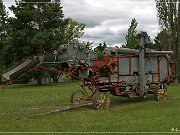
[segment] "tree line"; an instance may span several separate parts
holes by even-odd
[[[29,0],[25,0],[15,1],[15,4],[8,8],[13,12],[13,16],[9,17],[4,4],[2,0],[0,0],[0,39],[1,37],[0,44],[0,57],[1,71],[16,64],[20,62],[25,58],[45,53],[52,53],[56,49],[57,49],[60,44],[64,44],[76,40],[82,36],[84,28],[85,28],[85,24],[76,21],[71,18],[65,18],[64,15],[60,0],[43,0],[39,1]]]
[[[65,44],[73,41],[79,39],[83,35],[83,31],[86,25],[70,18],[65,18],[64,15],[60,0],[43,0],[39,1],[33,0],[25,0],[15,1],[15,4],[8,8],[13,12],[14,16],[9,16],[4,5],[2,0],[0,0],[0,65],[0,74],[6,69],[21,62],[25,58],[46,53],[52,53],[61,44]],[[156,4],[157,13],[157,17],[159,21],[159,25],[161,26],[161,30],[155,38],[154,42],[149,48],[160,50],[170,50],[174,51],[174,56],[176,76],[179,83],[180,81],[180,17],[180,0],[155,0]],[[135,18],[133,18],[125,37],[126,42],[124,47],[133,48],[137,45],[137,41],[135,37],[137,33],[136,29],[138,24]],[[97,52],[98,56],[102,56],[102,52],[107,46],[105,42],[102,44],[101,42],[94,50]],[[89,42],[87,43],[90,45],[92,44]]]

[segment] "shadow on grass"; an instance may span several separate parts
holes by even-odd
[[[39,84],[29,84],[17,83],[19,82],[9,85],[5,86],[4,90],[5,89],[12,88],[12,87],[15,88],[28,87],[40,87],[47,86],[51,86],[56,85],[54,86],[58,85],[63,84],[61,85],[66,84],[73,83],[73,81],[72,80],[64,79],[64,82],[60,82],[56,83],[57,82],[50,82],[52,83],[37,85]]]
[[[9,89],[20,89],[33,88],[37,87],[38,88],[43,87],[47,87],[61,85],[62,84],[64,87],[64,84],[66,85],[67,84],[71,82],[66,82],[64,83],[57,83],[44,84],[40,85],[34,84],[14,84],[4,87],[4,90],[3,87],[0,87],[0,91],[3,91],[4,92]]]
[[[128,97],[114,97],[116,98],[112,97],[111,98],[111,107],[120,106],[120,105],[123,106],[121,105],[125,106],[123,105],[136,104],[140,104],[146,102],[159,102],[157,101],[155,100],[154,95],[147,95],[149,96],[145,99],[141,98],[142,97],[137,97],[133,99],[129,99]],[[166,100],[170,98],[169,95]],[[158,101],[160,102],[162,101]]]

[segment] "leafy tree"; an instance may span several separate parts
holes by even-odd
[[[9,35],[12,42],[12,48],[16,55],[16,61],[28,56],[31,56],[35,54],[42,53],[45,51],[49,51],[53,50],[54,43],[56,45],[57,41],[56,34],[54,34],[57,29],[63,29],[65,25],[65,23],[63,19],[64,15],[63,14],[62,8],[60,5],[60,0],[56,0],[52,3],[48,3],[52,1],[48,0],[43,0],[34,2],[33,0],[22,0],[20,1],[16,2],[16,6],[12,5],[9,9],[13,11],[15,17],[11,17],[9,21],[11,26],[11,32]],[[59,39],[63,36],[57,35],[61,37],[57,39]]]
[[[6,11],[4,4],[3,6],[3,2],[4,1],[0,0],[0,36],[1,42],[3,39],[4,41],[6,36],[7,30],[7,21],[8,15]],[[0,46],[1,48],[0,49],[2,49],[2,46]]]
[[[162,30],[161,32],[157,33],[159,34],[155,37],[153,45],[150,47],[151,49],[162,50],[171,50],[170,46],[169,45],[169,41],[170,43],[168,32],[167,33],[166,29]]]
[[[104,49],[108,47],[107,46],[105,42],[102,44],[101,42],[94,50],[96,51],[97,55],[97,57],[101,57],[103,54]]]
[[[43,0],[39,1],[29,0],[22,0],[20,1],[16,2],[16,6],[11,6],[10,8],[13,12],[15,16],[10,18],[9,21],[11,28],[9,35],[8,34],[10,47],[8,49],[9,52],[7,53],[12,52],[10,57],[9,60],[14,62],[15,63],[22,60],[23,58],[30,57],[34,55],[38,55],[44,53],[53,53],[55,49],[57,49],[60,44],[68,43],[69,42],[80,37],[83,33],[83,28],[84,30],[85,25],[77,22],[70,18],[64,20],[64,16],[61,5],[60,0]]]
[[[156,4],[157,14],[160,26],[161,26],[162,30],[166,29],[166,32],[161,34],[165,35],[164,37],[168,38],[169,40],[170,41],[166,42],[165,46],[169,46],[169,50],[173,50],[174,52],[174,56],[176,72],[177,78],[179,83],[180,81],[180,69],[179,71],[180,65],[180,29],[180,0],[155,0]]]
[[[46,53],[53,53],[58,47],[61,44],[67,43],[76,40],[82,36],[85,25],[74,20],[70,18],[65,19],[64,16],[60,0],[42,0],[38,1],[34,0],[19,0],[21,1],[16,1],[15,5],[11,6],[9,9],[13,12],[15,17],[8,18],[9,29],[8,30],[6,40],[6,44],[4,56],[5,60],[5,64],[7,68],[17,64],[21,63],[22,59],[33,56],[34,55],[38,55]],[[38,73],[39,81],[40,82],[42,74]]]
[[[84,33],[83,31],[85,27],[85,24],[84,23],[80,23],[76,21],[71,18],[68,18],[64,20],[68,22],[65,27],[64,34],[64,43],[73,42],[74,40],[78,40]]]
[[[4,63],[4,51],[6,38],[7,34],[8,26],[7,21],[8,15],[6,11],[4,4],[3,6],[3,2],[4,1],[0,0],[0,66],[1,64],[0,69],[0,77],[3,70],[4,66],[3,67]],[[0,81],[1,83],[1,78]]]
[[[149,48],[157,50],[161,50],[160,45],[160,36],[159,35],[161,34],[157,33],[159,34],[155,37],[154,42],[155,43],[152,43],[149,47]]]
[[[128,29],[128,32],[125,38],[126,40],[125,47],[130,48],[134,48],[137,44],[138,42],[136,38],[137,30],[136,30],[138,23],[135,18],[133,20],[132,18],[131,24]]]
[[[2,0],[0,0],[0,52],[1,50],[0,56],[1,56],[3,48],[4,48],[4,44],[7,33],[7,25],[8,27],[7,20],[8,16],[4,5],[3,4]]]

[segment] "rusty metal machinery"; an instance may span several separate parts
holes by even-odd
[[[145,48],[144,46],[149,43],[149,38],[147,34],[143,32],[137,35],[140,44],[136,47],[139,49],[133,49],[113,47],[106,48],[104,51],[104,57],[97,59],[92,59],[89,67],[83,70],[87,70],[91,73],[88,78],[83,79],[85,80],[84,85],[82,85],[82,89],[89,88],[92,92],[92,94],[87,96],[87,92],[85,90],[84,94],[79,94],[80,98],[78,98],[78,102],[84,101],[84,99],[91,100],[95,109],[108,108],[110,104],[110,100],[107,93],[109,93],[115,96],[125,96],[131,99],[137,97],[147,98],[148,94],[154,94],[155,100],[162,100],[166,98],[167,85],[173,82],[174,80],[173,76],[174,72],[174,65],[172,57],[173,53],[172,51],[155,51]]]
[[[65,76],[69,77],[73,77],[80,81],[77,83],[82,87],[82,91],[75,91],[72,95],[70,101],[71,105],[66,109],[71,109],[78,106],[93,105],[94,109],[99,109],[108,108],[110,105],[109,93],[115,96],[125,96],[129,98],[133,98],[138,97],[146,98],[150,94],[154,94],[155,100],[159,101],[165,99],[166,91],[166,86],[173,82],[174,64],[172,59],[173,51],[155,51],[145,48],[144,46],[149,43],[149,37],[146,32],[142,32],[137,35],[139,42],[137,49],[122,48],[114,47],[109,47],[104,50],[104,54],[102,58],[97,58],[96,53],[90,50],[85,44],[81,43],[65,45],[61,45],[55,52],[54,54],[39,56],[25,62],[19,66],[3,75],[7,82],[12,82],[16,80],[24,75],[37,69],[47,70],[52,72],[56,72]],[[51,68],[52,65],[56,65],[58,69]],[[60,110],[61,111],[65,109]]]

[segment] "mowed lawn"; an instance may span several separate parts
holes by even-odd
[[[180,131],[180,85],[169,86],[168,91],[168,95],[167,100],[158,102],[154,101],[153,97],[151,96],[146,100],[139,99],[131,100],[131,101],[127,98],[110,96],[111,98],[111,105],[109,109],[103,110],[95,110],[90,107],[84,107],[69,111],[61,113],[53,114],[48,115],[39,117],[32,119],[32,116],[34,116],[48,112],[54,110],[63,106],[69,104],[70,96],[73,91],[82,89],[76,84],[71,82],[64,82],[66,83],[53,84],[41,86],[29,85],[13,85],[6,88],[4,92],[0,91],[0,132],[135,132],[133,131],[140,132],[171,132],[171,128],[178,128]]]

